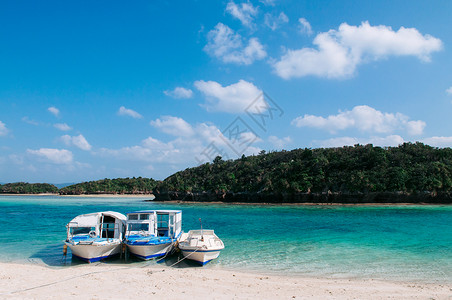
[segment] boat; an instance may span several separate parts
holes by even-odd
[[[166,256],[172,252],[182,233],[182,210],[144,210],[127,213],[127,228],[124,242],[127,246],[130,253],[141,259],[146,260]]]
[[[224,249],[224,244],[220,238],[214,233],[214,230],[191,230],[187,233],[183,234],[178,245],[179,248],[183,256],[188,259],[192,260],[202,265],[206,264],[212,260],[218,258],[220,251]]]
[[[121,246],[125,230],[126,216],[120,213],[112,211],[98,212],[80,215],[71,220],[67,225],[67,238],[64,244],[70,248],[73,256],[89,263],[95,262],[119,254],[121,250]]]

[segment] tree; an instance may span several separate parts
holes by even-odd
[[[218,155],[218,157],[217,155],[213,161],[214,164],[218,164],[218,163],[222,162],[222,157]]]

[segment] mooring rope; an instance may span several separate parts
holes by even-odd
[[[197,252],[198,249],[195,250],[191,253],[189,255],[185,256],[181,259],[179,260],[175,263],[169,266],[170,268],[184,260],[196,252]]]

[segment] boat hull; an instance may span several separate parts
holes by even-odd
[[[182,255],[186,258],[194,261],[202,265],[206,264],[212,260],[218,258],[222,249],[217,250],[213,250],[193,249],[184,249],[180,248]]]
[[[147,245],[146,244],[142,245],[133,245],[127,244],[128,250],[129,248],[130,253],[141,259],[145,260],[149,260],[154,258],[161,257],[172,251],[174,247],[174,242],[170,242],[170,243],[159,244]]]
[[[121,245],[119,242],[114,244],[98,245],[93,244],[89,245],[85,244],[74,244],[67,242],[64,243],[71,249],[72,255],[80,259],[89,263],[96,262],[106,258],[120,254],[121,249]]]

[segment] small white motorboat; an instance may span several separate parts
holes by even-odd
[[[77,216],[66,225],[67,229],[67,238],[64,244],[70,248],[73,256],[90,263],[99,261],[105,258],[119,254],[121,250],[121,246],[125,229],[126,217],[121,213],[110,211],[99,212],[81,215]]]
[[[146,210],[142,211],[132,212],[127,214],[127,229],[124,242],[131,253],[139,258],[146,260],[164,256],[168,254],[173,250],[176,243],[180,238],[182,231],[182,211],[178,210]]]
[[[214,230],[202,230],[191,230],[187,233],[183,233],[178,246],[181,251],[182,255],[186,258],[197,262],[202,265],[206,264],[220,255],[220,251],[224,249],[224,244],[220,238],[214,233]]]

